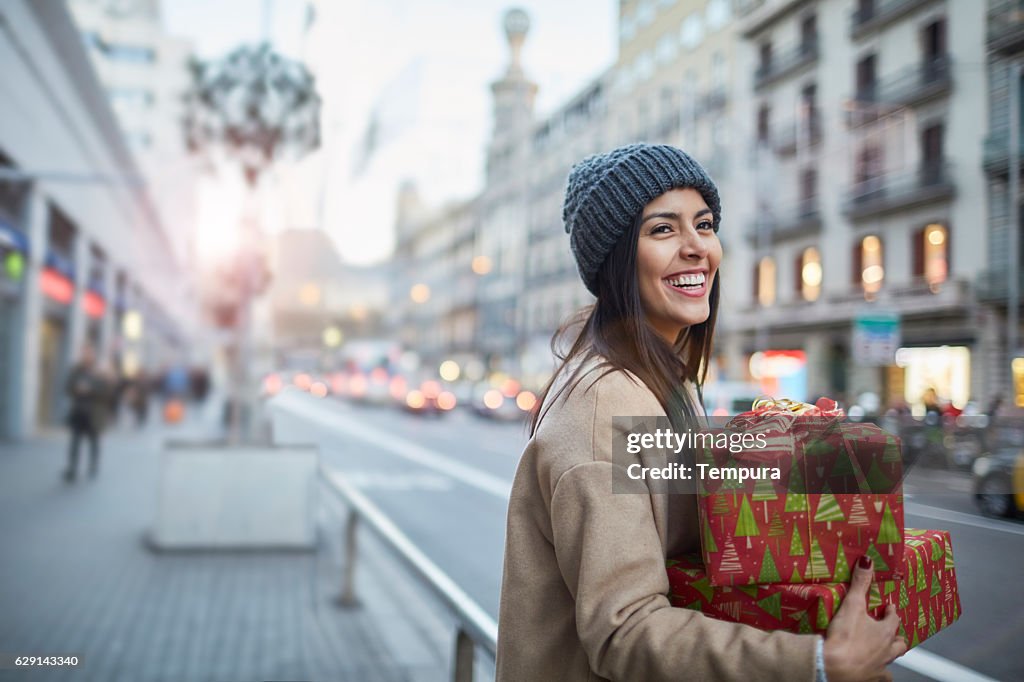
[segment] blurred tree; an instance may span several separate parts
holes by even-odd
[[[276,161],[283,158],[297,159],[318,148],[320,143],[319,113],[321,101],[315,87],[315,80],[302,63],[280,56],[266,44],[238,47],[225,58],[206,61],[193,60],[189,66],[192,83],[185,96],[186,108],[184,123],[186,143],[190,152],[208,157],[218,151],[239,164],[250,187],[255,187],[261,175]]]

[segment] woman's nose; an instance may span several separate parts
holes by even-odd
[[[702,259],[706,257],[708,253],[708,246],[702,238],[695,228],[682,231],[681,236],[680,253],[684,258],[695,259]]]

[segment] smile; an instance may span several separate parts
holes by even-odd
[[[707,275],[703,272],[679,274],[661,280],[673,291],[691,297],[702,297],[707,291]]]

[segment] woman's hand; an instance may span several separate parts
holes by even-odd
[[[884,619],[876,620],[870,616],[866,608],[867,595],[873,574],[871,560],[866,556],[857,562],[850,588],[838,612],[828,628],[824,645],[825,672],[829,682],[861,682],[865,680],[892,680],[885,667],[907,650],[906,641],[897,633],[899,622],[895,607],[891,604],[887,605]]]

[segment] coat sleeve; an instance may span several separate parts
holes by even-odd
[[[663,546],[654,520],[651,493],[643,481],[629,481],[630,492],[618,492],[626,476],[616,476],[616,492],[612,492],[611,438],[593,440],[595,460],[578,464],[562,472],[555,482],[550,504],[553,546],[563,579],[574,600],[577,632],[593,671],[610,680],[668,681],[681,679],[815,681],[818,637],[780,632],[764,632],[753,627],[711,619],[696,611],[672,607],[668,599],[669,587]]]

